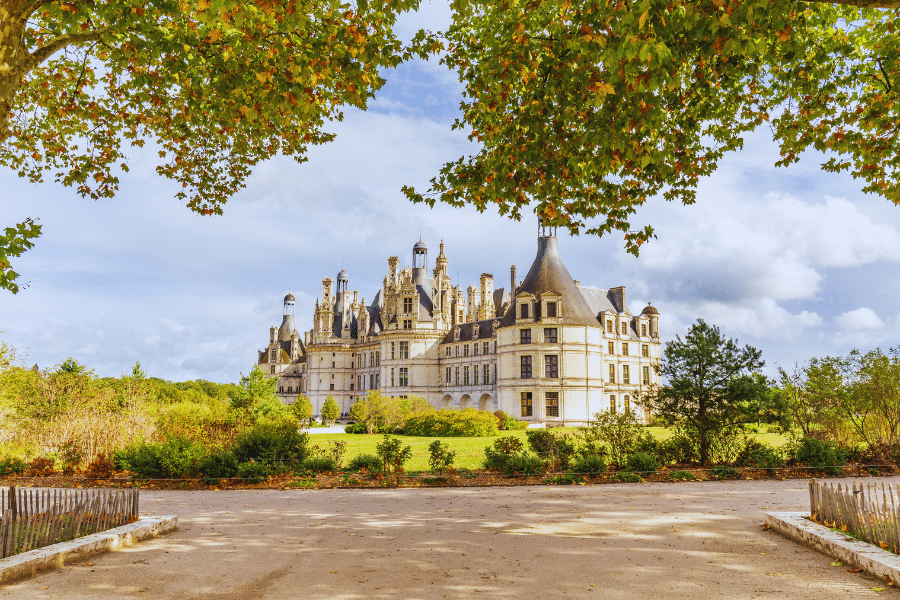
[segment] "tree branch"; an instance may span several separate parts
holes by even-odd
[[[75,45],[90,42],[97,42],[102,40],[103,36],[113,31],[113,29],[106,27],[91,32],[78,34],[79,33],[66,34],[58,37],[47,44],[36,50],[30,55],[31,63],[29,70],[39,65],[48,59],[55,53],[65,48],[70,45]]]
[[[900,0],[812,0],[816,3],[824,3],[854,6],[861,8],[876,8],[895,9],[900,8]]]

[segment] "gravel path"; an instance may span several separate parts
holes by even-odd
[[[403,489],[399,490],[163,491],[142,492],[142,514],[178,514],[180,531],[158,539],[0,589],[0,598],[242,600],[269,599],[460,598],[533,599],[740,598],[840,599],[900,597],[895,589],[832,565],[832,559],[762,529],[762,510],[803,510],[809,507],[806,480],[583,486]]]

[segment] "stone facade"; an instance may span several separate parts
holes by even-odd
[[[393,396],[421,395],[437,408],[501,409],[518,418],[546,424],[581,423],[600,410],[632,410],[632,399],[659,379],[653,368],[660,355],[658,310],[649,305],[637,316],[626,307],[624,287],[604,289],[582,286],[569,275],[559,255],[555,232],[543,227],[536,258],[524,280],[516,282],[516,266],[511,267],[510,287],[495,288],[492,274],[482,273],[479,285],[469,285],[465,292],[450,280],[443,240],[432,272],[427,271],[427,248],[420,240],[413,248],[413,266],[400,269],[398,257],[389,257],[387,274],[371,305],[349,290],[349,277],[343,269],[338,275],[336,290],[332,278],[323,278],[321,295],[314,309],[312,329],[299,336],[294,323],[294,296],[285,296],[282,327],[270,329],[269,347],[259,351],[259,365],[270,377],[278,377],[278,392],[284,403],[294,403],[301,392],[311,398],[316,415],[329,394],[334,397],[345,414],[356,400],[375,388]]]

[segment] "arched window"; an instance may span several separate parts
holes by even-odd
[[[287,391],[288,394],[291,394],[292,392],[292,386],[288,386]]]

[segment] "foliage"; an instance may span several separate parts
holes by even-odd
[[[358,400],[351,409],[351,419],[360,422],[365,422],[367,429],[367,433],[372,434],[379,432],[392,432],[400,427],[406,413],[411,409],[411,404],[400,399],[386,395],[380,390],[370,390],[364,399]],[[414,399],[413,403],[418,404]]]
[[[199,464],[199,472],[203,474],[208,483],[217,483],[220,478],[231,478],[237,476],[239,467],[239,463],[233,452],[229,449],[224,449],[209,455]]]
[[[91,479],[107,479],[111,477],[116,470],[116,465],[114,461],[101,452],[96,457],[87,467],[84,472],[84,476]]]
[[[403,472],[403,467],[406,461],[410,458],[412,453],[410,446],[403,446],[402,440],[385,435],[383,441],[376,446],[377,455],[382,460],[382,472],[387,476],[392,476],[398,478],[399,474]]]
[[[698,479],[692,472],[686,471],[673,471],[667,474],[667,479],[673,481],[697,481]]]
[[[291,418],[274,421],[265,421],[243,431],[236,437],[232,450],[238,461],[244,463],[253,460],[260,462],[268,462],[281,461],[300,462],[306,457],[308,436],[299,432],[296,421]]]
[[[580,432],[585,446],[592,449],[604,444],[610,457],[616,463],[623,464],[627,456],[633,452],[637,451],[639,446],[645,438],[651,438],[650,434],[645,430],[632,411],[618,412],[602,411],[595,414],[586,427],[581,428]]]
[[[617,473],[611,477],[611,481],[616,482],[636,483],[640,483],[644,481],[638,474],[628,471],[630,472],[623,472]]]
[[[572,462],[572,470],[579,473],[589,473],[594,474],[599,473],[603,473],[607,471],[607,463],[603,456],[592,454],[578,455]]]
[[[548,484],[565,485],[581,484],[585,481],[581,476],[568,473],[543,479],[543,482]]]
[[[28,463],[28,466],[25,474],[29,477],[46,477],[56,473],[55,460],[51,457],[37,457]]]
[[[129,471],[141,477],[148,478],[190,477],[199,473],[209,454],[205,445],[182,438],[171,438],[162,443],[137,443],[114,453],[112,458],[119,470]]]
[[[237,476],[241,478],[246,479],[249,484],[256,484],[261,482],[274,472],[272,467],[264,462],[250,461],[239,464],[237,471]]]
[[[358,399],[351,407],[349,414],[349,418],[357,424],[365,422],[368,417],[368,410],[366,402],[362,399]]]
[[[371,454],[364,453],[358,455],[351,459],[346,468],[347,471],[352,472],[359,472],[364,470],[370,473],[374,473],[381,472],[382,462],[378,456]]]
[[[745,423],[757,422],[774,400],[768,398],[765,378],[757,373],[764,364],[759,351],[749,346],[740,349],[734,340],[723,339],[718,328],[699,319],[688,332],[683,342],[678,335],[675,341],[666,342],[663,361],[656,367],[657,373],[668,379],[669,385],[655,388],[641,398],[640,403],[670,422],[687,427],[696,440],[699,462],[709,464],[714,443],[736,427]]]
[[[499,430],[505,430],[507,420],[511,418],[505,411],[501,410],[497,410],[492,413],[497,420],[497,425]]]
[[[709,475],[720,480],[736,479],[740,479],[740,472],[728,465],[719,465],[712,467],[709,471]]]
[[[570,433],[558,433],[546,428],[528,429],[526,435],[529,446],[538,456],[547,461],[552,470],[567,469],[577,450],[575,439]]]
[[[0,477],[5,477],[9,475],[19,475],[24,473],[28,467],[27,463],[16,457],[6,457],[0,461]]]
[[[322,418],[326,423],[331,424],[340,416],[340,408],[333,396],[329,394],[322,406],[321,413]]]
[[[643,0],[635,3],[546,0],[524,3],[471,1],[455,3],[442,63],[455,70],[465,88],[461,116],[454,124],[478,144],[477,154],[446,163],[423,194],[408,186],[402,190],[411,200],[496,210],[517,219],[529,208],[552,225],[602,235],[621,230],[627,250],[637,255],[640,245],[653,237],[653,227],[634,227],[629,220],[642,204],[654,196],[693,204],[699,180],[715,171],[724,154],[742,148],[744,135],[765,123],[780,146],[779,167],[791,164],[807,148],[829,153],[825,171],[848,171],[865,181],[864,191],[895,200],[900,194],[895,148],[883,140],[894,139],[898,132],[900,67],[896,12],[850,6],[900,6],[895,0],[796,3],[791,0],[765,0],[750,2]]]
[[[635,452],[627,457],[625,464],[625,469],[630,472],[654,472],[659,470],[659,464],[656,458],[649,454],[642,452]]]
[[[252,414],[260,406],[268,408],[270,401],[274,400],[280,404],[276,391],[278,381],[274,378],[268,378],[258,365],[254,365],[249,374],[245,376],[241,373],[240,386],[237,397],[232,400],[232,407],[236,410]]]
[[[462,410],[449,409],[424,412],[407,417],[403,424],[403,434],[426,437],[486,437],[498,434],[497,421],[493,414],[472,408],[467,408]]]
[[[229,446],[234,437],[238,423],[237,415],[230,411],[228,405],[221,400],[207,397],[198,402],[181,401],[168,405],[161,409],[156,419],[156,436],[160,439],[180,437],[218,446]]]
[[[505,421],[504,429],[508,431],[520,431],[527,430],[529,426],[529,421],[517,420],[511,417],[510,417]]]
[[[803,437],[799,442],[793,453],[796,461],[818,470],[822,470],[830,475],[839,475],[841,471],[840,467],[846,463],[846,451],[838,447],[832,441],[825,441],[811,437]]]
[[[369,433],[367,423],[357,423],[353,424],[346,425],[344,429],[344,433],[351,434],[365,434]],[[382,433],[376,429],[373,433]]]
[[[735,465],[741,467],[752,467],[764,469],[774,469],[783,466],[784,459],[780,451],[756,440],[749,438],[745,442],[743,448],[737,456],[734,462]]]
[[[290,410],[293,415],[301,425],[309,422],[313,415],[313,406],[311,400],[306,396],[301,394],[297,398],[295,402],[290,406]]]
[[[511,458],[524,452],[524,446],[520,438],[511,436],[497,438],[491,446],[486,447],[484,452],[485,456],[483,464],[483,469],[497,471],[504,470]]]
[[[677,424],[672,428],[672,437],[668,440],[669,444],[664,450],[673,451],[679,456],[678,462],[707,464],[711,462],[734,462],[748,439],[746,432],[743,427],[736,425],[719,429],[711,440],[708,449],[708,459],[707,463],[700,460],[700,438],[698,433],[690,422],[685,421]],[[663,450],[659,449],[657,454],[662,454]]]
[[[305,459],[300,465],[300,470],[309,471],[316,473],[335,472],[339,469],[339,466],[332,456],[317,456]]]
[[[527,453],[521,453],[509,457],[506,462],[504,470],[509,475],[534,475],[542,473],[545,467],[544,463],[539,456]]]
[[[452,469],[456,455],[456,451],[451,451],[447,443],[440,440],[433,440],[429,446],[429,465],[433,473],[441,473]]]

